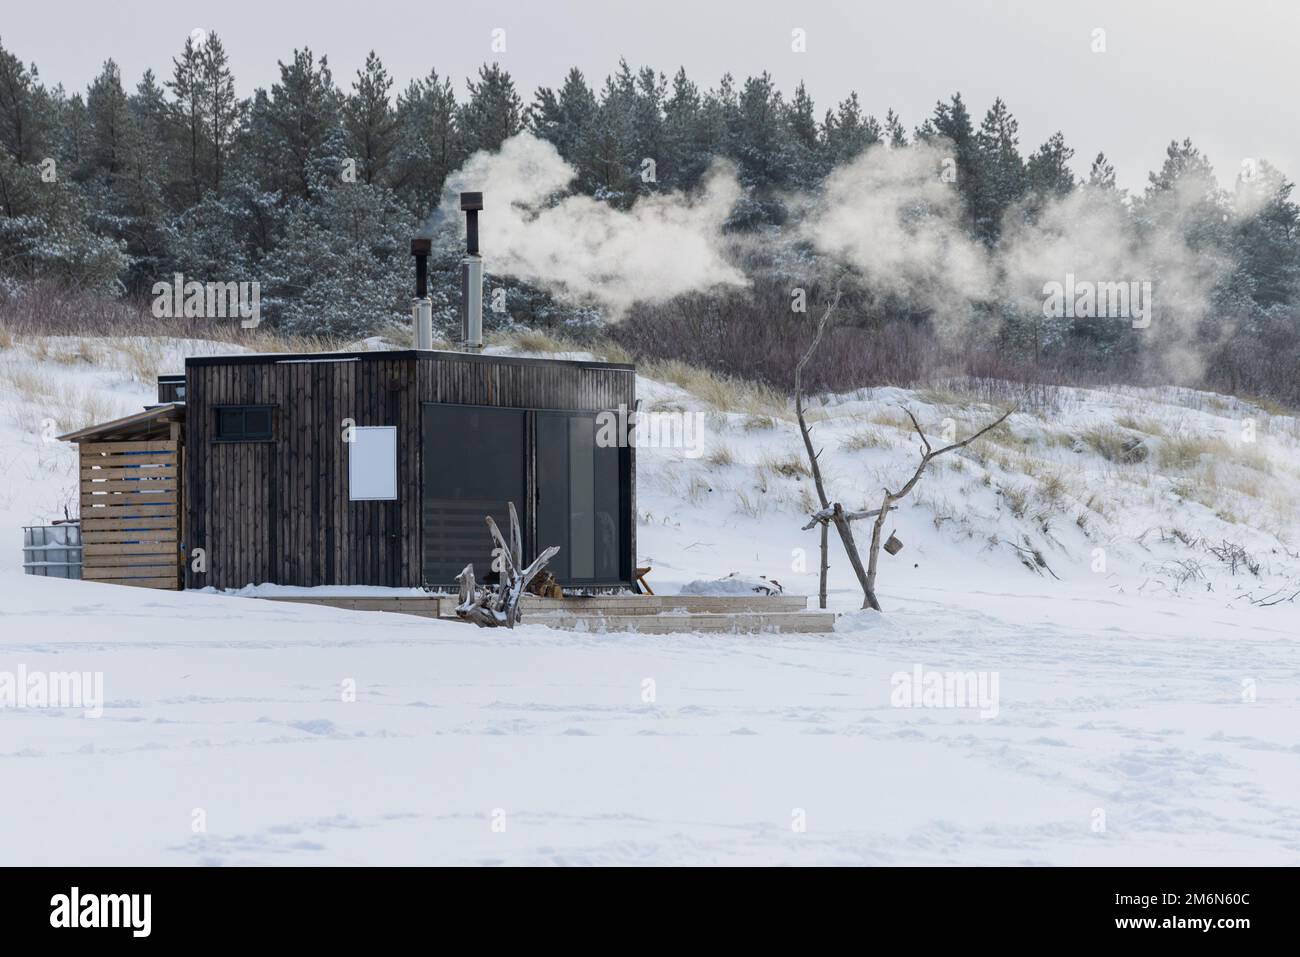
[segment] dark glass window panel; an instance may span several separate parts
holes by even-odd
[[[562,550],[549,567],[561,582],[618,581],[624,578],[622,547],[626,535],[622,515],[623,490],[621,479],[624,450],[616,446],[604,447],[598,445],[596,416],[538,412],[537,417],[538,549],[557,544]]]
[[[539,551],[551,546],[559,546],[560,551],[546,567],[562,583],[571,579],[568,490],[568,429],[567,416],[539,413],[536,420],[537,441],[536,460],[538,490],[537,535],[537,547]]]
[[[250,408],[245,411],[244,420],[244,431],[247,438],[269,438],[271,431],[271,417],[270,410],[266,408]]]
[[[595,513],[594,534],[594,577],[603,580],[616,580],[621,578],[620,570],[622,552],[620,463],[623,452],[617,447],[597,447],[594,452],[594,509]]]
[[[240,436],[243,430],[243,408],[236,407],[234,408],[222,408],[218,410],[218,438],[234,438]]]
[[[248,441],[267,440],[272,438],[272,409],[268,406],[230,406],[218,407],[216,437],[218,441]]]
[[[522,524],[527,521],[525,502],[525,412],[516,410],[435,404],[426,404],[423,409],[424,561],[425,579],[432,584],[451,584],[466,564],[473,564],[477,581],[495,581],[497,577],[489,566],[493,544],[483,517],[491,514],[505,538],[509,538],[508,502],[514,503]]]
[[[568,466],[570,546],[571,574],[577,580],[591,579],[595,577],[594,452],[594,418],[574,416],[569,418],[569,459]]]

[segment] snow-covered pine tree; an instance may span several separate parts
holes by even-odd
[[[703,111],[703,101],[698,86],[689,79],[684,69],[680,68],[672,80],[671,90],[664,103],[663,149],[659,172],[661,184],[666,188],[685,190],[692,189],[699,183],[710,163],[712,146],[709,122]]]
[[[527,112],[527,124],[534,135],[551,142],[566,161],[577,165],[580,161],[579,149],[583,134],[591,122],[597,108],[596,98],[580,70],[575,67],[570,70],[558,94],[545,86],[536,91],[534,102]]]
[[[466,151],[470,153],[480,150],[497,150],[506,139],[522,130],[522,103],[510,74],[496,62],[479,67],[477,83],[474,79],[467,80],[468,100],[459,107],[458,120]]]
[[[424,216],[437,203],[447,176],[459,166],[467,152],[458,121],[459,109],[451,81],[432,70],[427,77],[412,81],[398,98],[396,109],[396,140],[394,150],[392,185],[409,207]]]
[[[371,49],[362,69],[358,70],[349,94],[343,102],[343,121],[348,134],[347,150],[349,155],[357,160],[360,167],[359,177],[369,184],[389,182],[388,173],[396,145],[397,125],[390,94],[393,83],[377,54]]]
[[[306,164],[309,198],[293,200],[285,220],[283,236],[257,269],[263,283],[263,310],[271,322],[291,334],[354,339],[409,318],[410,274],[409,240],[418,221],[393,192],[382,185],[342,181],[337,174],[339,157],[346,148],[346,133],[336,127],[317,148]]]
[[[905,129],[900,117],[891,107],[887,110],[884,128],[885,139],[891,148],[899,148],[907,145],[907,137]]]
[[[801,80],[784,111],[785,134],[790,138],[791,182],[799,188],[806,190],[813,189],[826,173],[825,153],[816,116],[815,103]]]
[[[828,114],[825,135],[829,157],[834,166],[850,161],[865,149],[882,141],[882,129],[874,116],[864,116],[857,93],[851,91],[848,97],[839,104],[833,116]]]
[[[955,186],[962,198],[969,225],[974,222],[981,192],[982,164],[970,115],[960,93],[955,93],[948,102],[938,101],[930,118],[926,119],[914,132],[914,140],[933,144],[943,142],[952,150],[956,176]]]
[[[1019,154],[1018,124],[1001,98],[997,98],[987,112],[975,137],[977,160],[977,177],[970,194],[973,200],[973,224],[977,235],[989,243],[994,242],[1001,233],[1002,216],[1025,195],[1029,185],[1024,162]]]
[[[291,63],[279,62],[280,79],[268,93],[259,90],[253,101],[250,119],[251,134],[270,163],[263,171],[264,188],[277,189],[287,196],[310,197],[308,162],[332,134],[339,129],[340,98],[324,55],[317,61],[309,48],[294,51]],[[344,156],[346,148],[337,151]]]
[[[200,200],[206,178],[204,174],[204,158],[207,153],[206,139],[208,128],[202,81],[202,52],[191,35],[186,40],[180,57],[173,59],[173,75],[166,85],[173,98],[171,109],[176,136],[182,146],[177,152],[177,167],[176,178],[181,187],[184,204],[191,204]]]
[[[207,124],[207,145],[210,151],[207,165],[209,174],[208,185],[220,195],[230,152],[241,122],[244,106],[236,94],[234,77],[229,65],[229,60],[220,37],[214,32],[209,34],[201,52],[199,82],[202,111]]]
[[[1260,310],[1300,301],[1300,206],[1290,198],[1295,186],[1276,168],[1261,158],[1237,176],[1233,200],[1236,222],[1232,241],[1236,266],[1231,284],[1247,293]]]

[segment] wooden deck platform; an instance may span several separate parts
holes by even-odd
[[[834,613],[809,609],[807,596],[711,596],[625,595],[543,598],[527,595],[522,606],[522,623],[588,632],[634,632],[652,634],[703,632],[738,633],[823,633],[833,631]],[[269,600],[313,604],[350,610],[386,612],[455,620],[456,596],[432,595],[395,597],[267,596]]]

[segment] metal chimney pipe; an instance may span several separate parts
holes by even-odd
[[[415,332],[414,345],[417,350],[427,351],[433,349],[432,322],[432,303],[430,298],[426,297],[424,299],[412,299],[412,319]]]
[[[461,317],[462,347],[469,352],[483,349],[482,304],[483,261],[480,257],[466,255],[461,261],[461,290],[462,294]]]
[[[478,212],[483,209],[482,192],[461,192],[460,197],[461,208],[466,214],[467,244],[466,254],[461,263],[461,304],[462,348],[469,352],[483,349],[482,294],[483,261],[479,253],[478,230]]]
[[[416,262],[416,298],[424,298],[428,295],[427,284],[427,261],[431,252],[432,242],[431,238],[421,237],[411,238],[410,245],[410,251]]]
[[[411,253],[416,261],[416,295],[412,302],[412,320],[414,332],[415,348],[419,350],[432,350],[432,303],[428,295],[427,278],[427,261],[431,250],[432,240],[428,238],[413,238],[410,243]]]

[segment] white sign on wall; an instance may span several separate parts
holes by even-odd
[[[347,445],[349,452],[349,500],[354,501],[393,500],[397,499],[397,429],[393,426],[359,426],[354,429],[352,440]]]

